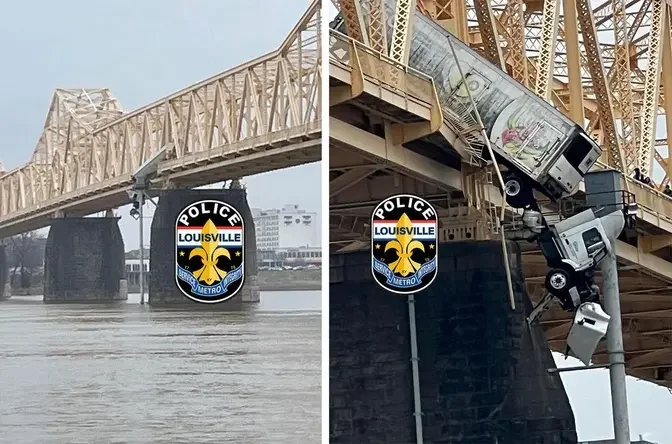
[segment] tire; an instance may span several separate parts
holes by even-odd
[[[510,175],[505,178],[504,183],[505,185],[504,192],[508,205],[514,208],[524,208],[531,204],[533,197],[532,191],[521,179],[514,175]]]
[[[572,276],[567,270],[560,268],[552,268],[547,274],[545,280],[545,288],[553,295],[559,297],[567,295],[569,290],[572,286]]]

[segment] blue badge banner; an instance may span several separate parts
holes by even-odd
[[[397,288],[409,288],[417,286],[422,282],[422,278],[436,269],[436,256],[430,261],[425,263],[418,269],[416,273],[406,277],[395,276],[392,270],[390,270],[389,266],[383,262],[373,257],[373,262],[372,266],[374,271],[384,275],[387,279],[387,284]]]
[[[193,274],[183,268],[178,263],[177,268],[177,277],[181,280],[189,284],[193,293],[199,296],[207,298],[220,296],[226,292],[230,284],[242,278],[243,274],[243,267],[242,265],[231,271],[225,276],[225,278],[216,285],[212,286],[208,286],[200,284]]]

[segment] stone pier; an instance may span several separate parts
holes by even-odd
[[[532,444],[577,443],[573,413],[559,374],[547,374],[547,369],[556,367],[540,326],[529,327],[525,319],[532,307],[525,290],[518,245],[509,242],[510,262],[515,293],[516,310],[510,308],[500,241],[441,244],[439,250],[439,273],[435,281],[427,290],[416,294],[416,319],[424,442],[440,443],[457,442],[464,444]],[[331,255],[330,274],[330,443],[370,443],[407,444],[415,441],[415,426],[407,296],[386,292],[375,284],[371,275],[369,252]]]
[[[11,287],[9,284],[9,267],[7,254],[5,245],[0,244],[0,300],[6,299],[10,297],[10,293]]]
[[[44,302],[71,302],[75,303],[108,302],[126,299],[126,295],[120,292],[120,280],[124,279],[125,265],[124,244],[118,224],[119,217],[84,217],[80,218],[62,218],[54,219],[50,228],[45,249]]]
[[[151,227],[150,275],[149,279],[149,303],[153,305],[183,304],[201,306],[213,307],[229,306],[236,303],[259,302],[259,288],[257,279],[256,234],[253,218],[247,199],[246,189],[205,189],[199,190],[179,189],[161,191]],[[244,222],[245,256],[245,281],[243,287],[234,298],[219,304],[208,305],[195,302],[185,296],[177,287],[175,280],[175,229],[177,216],[185,207],[194,202],[208,199],[221,200],[235,207],[242,215]]]

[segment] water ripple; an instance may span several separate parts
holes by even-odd
[[[248,312],[212,313],[202,311],[156,310],[133,303],[110,306],[90,305],[44,305],[15,298],[0,304],[0,444],[129,444],[320,443],[320,342],[319,292],[263,294],[262,305]]]

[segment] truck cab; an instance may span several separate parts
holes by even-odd
[[[545,278],[545,287],[552,295],[557,297],[566,310],[571,310],[587,300],[598,300],[597,287],[593,282],[594,270],[605,256],[614,252],[610,239],[615,239],[621,232],[625,224],[625,216],[622,210],[615,211],[602,217],[597,217],[592,209],[588,209],[558,223],[542,232],[537,240],[550,269]]]

